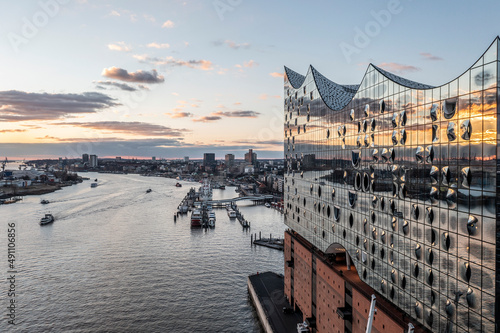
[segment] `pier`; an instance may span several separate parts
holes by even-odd
[[[243,228],[249,228],[250,226],[250,222],[247,221],[241,213],[236,205],[237,204],[231,203],[231,207],[236,213],[236,217]]]
[[[261,234],[259,231],[259,239],[257,239],[257,234],[252,234],[251,237],[251,244],[255,245],[264,246],[270,248],[271,248],[282,251],[284,250],[284,242],[283,238],[273,238],[271,233],[269,238],[261,238]]]
[[[297,332],[297,324],[302,323],[302,315],[293,311],[286,299],[284,295],[284,280],[283,276],[272,272],[267,272],[259,274],[250,275],[247,281],[249,296],[256,309],[259,319],[263,327],[263,331],[267,333],[278,333]]]

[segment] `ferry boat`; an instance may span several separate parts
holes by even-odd
[[[230,219],[231,218],[236,218],[237,216],[236,212],[233,210],[228,210],[227,213]]]
[[[40,223],[40,225],[44,225],[52,223],[55,220],[52,214],[45,214],[45,216],[41,218]]]
[[[94,182],[95,183],[91,183],[91,188],[94,188],[98,186],[98,183]]]
[[[202,214],[200,210],[195,210],[192,212],[191,219],[191,227],[201,227],[202,225]]]

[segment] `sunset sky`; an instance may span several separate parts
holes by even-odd
[[[500,32],[500,3],[493,1],[476,2],[460,1],[437,3],[433,1],[319,1],[195,0],[177,1],[41,0],[33,1],[4,2],[0,14],[0,78],[0,157],[6,156],[10,159],[52,157],[79,157],[84,153],[106,156],[124,156],[168,158],[184,157],[200,158],[204,152],[215,152],[218,159],[231,152],[239,159],[251,147],[263,158],[282,158],[283,65],[305,75],[310,64],[331,80],[344,84],[358,84],[370,62],[412,80],[438,86],[458,76],[476,61]]]

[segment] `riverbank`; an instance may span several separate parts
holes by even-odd
[[[33,184],[27,187],[5,186],[0,188],[0,199],[6,199],[15,196],[41,195],[54,192],[64,187],[69,186],[76,184],[81,183],[82,182],[70,182],[54,184]]]

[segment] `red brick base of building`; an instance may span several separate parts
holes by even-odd
[[[284,287],[285,295],[293,308],[302,313],[304,321],[310,323],[310,331],[321,333],[362,333],[366,331],[371,302],[371,295],[376,295],[376,309],[371,332],[396,333],[408,332],[408,325],[410,321],[415,327],[414,332],[430,332],[413,321],[406,314],[380,295],[365,283],[361,281],[353,264],[348,271],[345,250],[334,254],[325,254],[315,248],[298,234],[292,231],[286,231],[284,246],[285,272]]]

